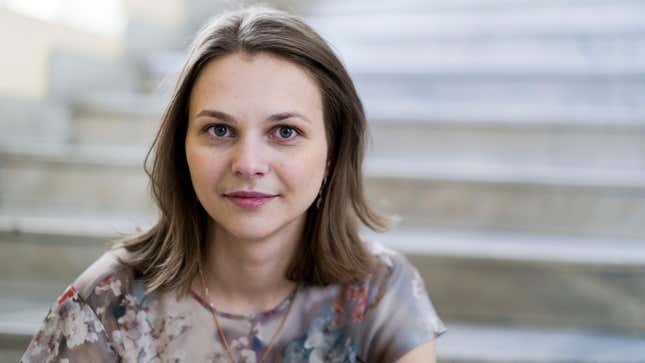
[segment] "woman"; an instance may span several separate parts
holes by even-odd
[[[366,124],[362,106],[346,70],[323,39],[297,17],[261,7],[220,15],[201,31],[191,48],[152,149],[155,154],[150,176],[152,191],[160,212],[158,223],[145,233],[122,240],[84,272],[59,298],[22,358],[23,362],[46,361],[301,362],[434,362],[434,339],[446,330],[423,288],[421,277],[402,255],[358,238],[359,221],[375,230],[386,230],[388,221],[371,210],[365,201],[361,174]]]

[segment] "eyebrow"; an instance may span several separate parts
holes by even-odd
[[[204,109],[199,112],[195,117],[206,116],[216,118],[227,122],[236,123],[237,121],[234,116],[221,111],[216,110]],[[288,111],[271,115],[265,120],[271,122],[277,122],[286,119],[295,117],[300,118],[307,122],[312,123],[309,119],[303,115],[297,112],[292,111]]]

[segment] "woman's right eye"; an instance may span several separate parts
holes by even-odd
[[[227,125],[219,124],[215,124],[217,125],[212,125],[207,128],[208,133],[213,136],[219,138],[230,136],[230,129]]]

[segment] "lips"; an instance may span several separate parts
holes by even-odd
[[[276,195],[261,193],[262,192],[246,191],[238,191],[231,193],[230,193],[224,195],[228,197],[245,198],[262,198],[275,197]]]
[[[238,191],[233,193],[223,194],[227,199],[237,206],[242,208],[249,209],[258,208],[268,203],[279,195],[268,194],[259,192],[247,191]]]

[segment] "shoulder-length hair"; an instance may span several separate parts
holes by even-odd
[[[389,219],[378,214],[369,207],[363,189],[362,166],[365,145],[366,121],[361,101],[346,70],[326,41],[298,17],[281,11],[260,7],[253,7],[223,14],[210,21],[199,33],[192,45],[170,100],[163,114],[160,128],[144,162],[144,168],[150,179],[150,189],[160,215],[155,225],[143,233],[117,241],[113,248],[124,247],[127,252],[121,262],[133,268],[144,281],[148,292],[158,290],[177,290],[181,296],[188,292],[206,252],[206,229],[209,216],[198,200],[191,182],[184,146],[188,122],[188,105],[192,89],[199,74],[206,64],[215,59],[238,52],[249,54],[267,53],[298,65],[315,79],[319,87],[323,103],[323,114],[329,149],[328,158],[330,165],[320,207],[309,206],[302,240],[287,271],[287,279],[321,286],[364,279],[370,272],[374,261],[359,235],[360,222],[375,231],[383,231],[389,228]],[[149,161],[152,152],[154,156],[151,169]]]

